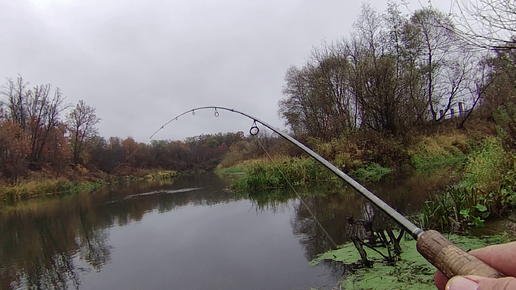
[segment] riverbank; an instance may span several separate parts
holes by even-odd
[[[349,140],[343,137],[333,139],[328,142],[313,138],[308,138],[305,144],[344,172],[360,182],[365,183],[376,182],[385,176],[394,173],[414,172],[424,174],[430,174],[436,171],[445,172],[451,168],[460,170],[460,166],[464,163],[468,156],[475,153],[478,140],[458,131],[449,131],[451,132],[415,136],[410,140],[406,140],[404,144],[393,139],[377,140],[378,144],[374,145],[356,140]],[[271,188],[283,187],[288,184],[278,179],[284,179],[283,175],[294,184],[302,184],[317,180],[329,180],[335,177],[311,157],[297,153],[297,157],[292,157],[285,153],[273,154],[272,158],[264,157],[252,160],[245,160],[230,167],[222,167],[223,161],[216,170],[224,172],[238,172],[246,175],[238,183],[234,184],[234,190],[257,190]],[[452,174],[460,174],[459,171]]]
[[[308,145],[343,171],[361,183],[371,184],[389,175],[409,172],[430,178],[447,176],[448,183],[438,188],[433,188],[426,201],[421,204],[421,213],[413,219],[424,228],[435,229],[445,232],[459,232],[470,226],[482,226],[487,219],[498,219],[507,215],[514,207],[516,200],[516,173],[514,169],[514,157],[512,152],[504,147],[502,138],[475,132],[466,133],[458,130],[449,130],[444,132],[414,137],[406,146],[396,145],[390,149],[391,153],[398,157],[396,162],[386,162],[380,154],[386,154],[387,148],[375,152],[361,148],[357,145],[345,144],[338,139],[326,143],[316,140],[307,140]],[[239,192],[264,190],[290,187],[289,183],[296,186],[318,181],[341,182],[332,173],[310,157],[292,157],[277,154],[270,158],[247,160],[229,168],[219,168],[220,171],[240,174],[242,178],[236,178],[232,183],[231,188]]]
[[[126,182],[150,180],[157,180],[170,179],[178,176],[178,172],[170,170],[135,170],[122,174],[112,175],[99,171],[92,171],[78,165],[69,168],[66,173],[62,173],[57,176],[55,172],[44,168],[40,171],[30,172],[28,177],[15,185],[3,184],[0,187],[0,200],[15,202],[24,199],[39,197],[48,197],[79,193],[80,192],[88,192],[106,185]]]

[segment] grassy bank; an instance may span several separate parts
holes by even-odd
[[[431,228],[443,231],[460,231],[469,226],[483,226],[486,219],[503,217],[514,208],[516,200],[516,174],[514,170],[514,157],[504,150],[500,139],[493,137],[487,137],[465,158],[458,183],[448,186],[443,192],[430,196],[422,207],[419,219],[420,225],[427,229]]]
[[[474,142],[466,135],[456,131],[426,136],[422,135],[415,136],[405,142],[410,145],[404,145],[399,141],[389,138],[376,138],[369,142],[364,142],[347,138],[336,138],[328,142],[313,138],[308,138],[305,143],[316,152],[356,180],[362,183],[376,182],[386,175],[394,171],[396,172],[409,170],[421,174],[427,174],[451,168],[456,171],[460,171],[469,154],[473,152]],[[331,180],[333,174],[310,157],[294,158],[283,156],[276,156],[274,160],[262,159],[252,161],[248,160],[229,168],[218,169],[222,171],[243,173],[246,175],[234,184],[233,188],[237,190],[260,190],[268,188],[281,188],[286,186],[282,173],[292,184],[303,184],[317,180]]]
[[[412,168],[416,173],[425,174],[437,171],[442,171],[446,168],[455,168],[459,167],[464,163],[468,156],[473,150],[473,140],[463,133],[459,132],[450,132],[452,133],[441,134],[437,134],[426,136],[420,136],[416,137],[412,144],[407,148],[407,152],[410,162],[405,165]]]
[[[0,198],[5,200],[16,201],[22,199],[40,196],[55,196],[93,190],[102,186],[104,182],[81,182],[71,181],[64,178],[53,179],[55,180],[33,181],[24,182],[14,186],[5,186],[0,189]]]
[[[298,185],[305,184],[312,181],[319,180],[329,180],[335,177],[327,171],[323,169],[314,159],[302,158],[278,157],[271,161],[267,159],[255,161],[246,165],[245,170],[246,175],[233,183],[233,188],[238,191],[252,191],[276,188],[288,188],[288,180],[294,185]]]
[[[421,208],[421,214],[416,218],[418,223],[425,228],[433,228],[442,231],[460,231],[470,226],[482,226],[486,219],[499,218],[505,215],[514,207],[516,200],[516,179],[514,156],[504,148],[501,138],[473,133],[467,134],[462,131],[450,130],[442,133],[414,136],[403,149],[392,142],[393,150],[382,149],[381,152],[395,153],[401,163],[389,168],[372,161],[381,159],[378,152],[371,152],[355,144],[347,143],[343,145],[340,139],[325,143],[318,140],[308,140],[312,148],[353,178],[362,183],[371,183],[398,169],[407,169],[416,174],[434,178],[445,175],[450,184],[444,188],[431,188],[436,194],[431,194]],[[242,177],[234,180],[232,186],[235,191],[255,191],[278,188],[288,188],[288,181],[294,185],[301,185],[316,181],[326,181],[333,180],[340,182],[333,174],[312,158],[295,158],[283,156],[277,156],[272,160],[267,159],[249,160],[232,167],[219,170],[228,173],[241,173]]]
[[[173,178],[177,176],[177,171],[172,171],[142,170],[134,172],[133,175],[116,176],[91,172],[84,168],[79,167],[74,169],[76,171],[77,177],[70,173],[72,180],[65,177],[61,177],[55,178],[41,173],[32,175],[32,179],[23,180],[15,185],[4,185],[0,187],[0,200],[17,201],[23,199],[45,196],[58,196],[83,192],[87,192],[98,188],[108,184],[136,181],[155,180],[163,180]]]
[[[277,188],[287,188],[289,181],[293,185],[302,185],[316,181],[328,181],[333,180],[337,181],[338,179],[332,172],[325,168],[313,158],[295,158],[282,156],[277,157],[273,160],[263,159],[240,164],[236,167],[228,168],[220,172],[227,172],[243,174],[243,177],[233,182],[232,188],[237,191],[252,191]],[[391,172],[391,169],[383,167],[376,163],[370,163],[348,173],[357,180],[364,182],[372,182],[377,181],[385,175]]]
[[[172,170],[159,171],[154,170],[154,171],[145,171],[146,174],[145,174],[140,173],[133,178],[139,181],[152,180],[165,180],[173,178],[178,176],[180,174],[176,171]]]

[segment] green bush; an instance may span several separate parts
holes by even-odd
[[[349,174],[354,178],[362,182],[375,182],[379,180],[384,176],[390,173],[392,170],[388,168],[383,167],[376,163],[372,163],[367,165],[366,166],[350,172]]]
[[[467,226],[483,226],[485,219],[494,216],[501,216],[513,207],[516,197],[516,175],[511,167],[513,158],[503,149],[501,142],[498,138],[490,137],[482,141],[478,149],[472,152],[465,161],[463,180],[456,186],[449,187],[441,194],[431,196],[421,208],[420,223],[427,228],[434,228],[444,231],[463,229]]]

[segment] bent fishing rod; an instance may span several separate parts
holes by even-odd
[[[475,257],[469,254],[458,247],[440,233],[434,230],[425,231],[417,226],[366,188],[328,161],[314,151],[292,137],[269,124],[257,118],[237,110],[218,106],[204,106],[192,109],[178,115],[167,122],[151,135],[151,139],[161,130],[170,123],[176,120],[180,117],[189,113],[195,115],[195,111],[213,109],[215,117],[219,117],[218,110],[231,112],[239,114],[253,120],[253,124],[249,131],[250,135],[257,135],[259,131],[257,123],[261,124],[287,140],[308,154],[319,162],[373,204],[399,224],[400,227],[409,233],[415,239],[418,252],[433,265],[449,278],[458,275],[474,275],[495,278],[503,277],[499,272]]]

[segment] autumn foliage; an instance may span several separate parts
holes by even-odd
[[[30,149],[29,138],[18,123],[11,121],[3,121],[0,125],[0,172],[2,176],[16,182],[20,176],[24,176],[28,169],[27,164],[28,166],[27,158],[30,153]]]

